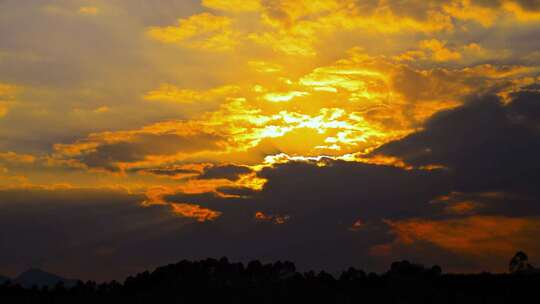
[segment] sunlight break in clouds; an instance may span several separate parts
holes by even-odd
[[[16,204],[39,213],[54,205],[68,219],[71,206],[88,207],[117,225],[128,242],[174,240],[168,233],[187,241],[185,255],[213,254],[221,240],[234,239],[235,246],[223,247],[236,255],[267,254],[270,258],[303,257],[315,242],[327,247],[342,246],[325,261],[380,265],[391,255],[436,256],[441,252],[451,255],[450,267],[499,269],[498,260],[481,261],[474,252],[489,253],[501,260],[519,246],[540,257],[540,249],[533,244],[539,209],[532,203],[540,197],[535,188],[537,163],[531,156],[537,149],[540,42],[536,39],[540,22],[540,8],[535,1],[513,0],[492,1],[470,0],[427,1],[423,0],[251,0],[247,1],[199,0],[144,1],[64,0],[47,3],[9,0],[0,2],[0,209],[14,218],[27,216]],[[66,251],[118,238],[104,234]],[[202,246],[189,250],[192,240],[200,240]],[[101,215],[113,203],[120,209]],[[52,222],[47,216],[40,216],[45,226]],[[167,258],[156,253],[156,262]]]

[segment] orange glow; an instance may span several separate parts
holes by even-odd
[[[99,9],[96,7],[89,6],[79,7],[79,13],[85,15],[95,15],[99,13]]]
[[[475,203],[473,202],[468,201],[465,201],[461,202],[455,203],[449,206],[445,207],[445,209],[448,213],[461,214],[465,214],[470,213],[476,209],[477,207]]]
[[[362,229],[365,225],[365,224],[362,220],[358,219],[353,223],[349,229],[351,231],[358,231]]]
[[[221,212],[215,211],[210,209],[204,208],[198,205],[193,204],[179,203],[172,203],[171,206],[174,213],[179,215],[183,217],[192,218],[196,219],[199,222],[212,221],[218,218],[221,214]]]
[[[278,225],[284,224],[292,218],[288,215],[269,215],[259,211],[255,213],[255,219],[259,221],[267,222],[271,222]]]
[[[15,85],[0,82],[0,118],[1,118],[7,114],[10,107],[14,105],[16,102],[17,95],[21,92],[21,88]]]
[[[32,155],[26,154],[18,154],[10,151],[8,152],[0,152],[0,161],[12,162],[19,163],[33,163],[36,159],[36,157]]]
[[[505,257],[510,255],[518,248],[531,248],[533,244],[527,236],[531,231],[540,232],[540,221],[535,218],[515,218],[500,216],[472,216],[466,218],[442,220],[438,221],[434,220],[414,219],[399,221],[386,221],[396,236],[396,239],[392,246],[394,247],[400,244],[408,246],[412,246],[419,242],[428,242],[452,252],[476,256],[495,255]]]

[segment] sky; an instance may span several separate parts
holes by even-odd
[[[33,266],[74,278],[101,280],[116,279],[177,260],[227,256],[231,260],[294,261],[300,269],[340,270],[352,266],[376,272],[386,271],[392,261],[405,259],[426,264],[438,264],[449,272],[507,271],[508,261],[518,249],[527,252],[533,262],[540,257],[540,55],[540,0],[531,0],[0,0],[0,274],[13,276]]]

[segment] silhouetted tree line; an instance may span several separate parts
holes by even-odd
[[[523,253],[518,253],[510,262],[510,267],[513,273],[505,274],[443,274],[439,265],[430,268],[404,261],[392,263],[390,270],[383,274],[368,273],[351,267],[336,277],[324,271],[317,273],[312,271],[299,273],[292,262],[278,262],[271,264],[263,264],[258,261],[252,261],[245,266],[241,263],[230,263],[227,258],[202,260],[195,262],[183,261],[158,268],[152,272],[147,271],[127,278],[123,284],[115,281],[99,284],[90,280],[85,283],[80,281],[72,288],[66,288],[60,283],[53,288],[26,288],[7,282],[0,286],[0,303],[258,303],[439,303],[534,303],[530,299],[538,299],[538,287],[540,287],[540,275],[526,269],[535,269],[527,263],[527,256]]]

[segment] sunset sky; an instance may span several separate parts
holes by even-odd
[[[443,270],[456,272],[507,271],[508,260],[518,249],[540,262],[540,0],[24,0],[0,0],[0,274],[12,276],[33,266],[70,277],[101,280],[112,279],[184,259],[228,256],[232,261],[267,260],[292,260],[302,269],[340,270],[352,265],[370,271],[384,271],[392,261],[403,259],[442,266]]]

